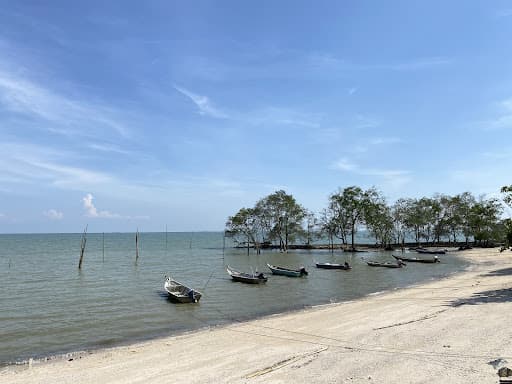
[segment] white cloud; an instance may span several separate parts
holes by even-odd
[[[93,201],[94,197],[91,193],[87,193],[85,197],[82,198],[83,206],[86,212],[85,211],[85,215],[86,217],[97,218],[121,218],[122,216],[118,214],[112,213],[108,211],[98,211],[96,207],[94,206]]]
[[[367,176],[374,176],[390,180],[394,180],[398,182],[403,183],[407,182],[409,179],[410,172],[405,170],[391,170],[371,168],[363,168],[356,164],[345,158],[341,158],[331,168],[345,172],[349,172],[360,175]]]
[[[102,144],[93,143],[86,145],[90,148],[99,151],[104,152],[108,152],[122,154],[132,154],[132,152],[123,149],[115,145],[107,144]]]
[[[427,57],[423,58],[418,58],[411,60],[393,64],[387,64],[380,66],[384,69],[389,69],[399,71],[409,71],[426,69],[438,67],[447,65],[452,63],[451,59],[444,57]]]
[[[228,118],[227,114],[214,107],[212,103],[208,97],[196,94],[186,89],[179,87],[175,85],[174,88],[179,92],[187,97],[197,106],[199,110],[199,114],[208,116],[216,118]]]
[[[118,121],[116,117],[120,113],[105,105],[91,103],[70,95],[57,92],[19,75],[17,71],[5,69],[9,67],[17,67],[12,65],[6,65],[0,61],[0,104],[13,113],[26,115],[53,123],[48,130],[58,134],[87,136],[92,130],[96,132],[110,130],[123,137],[128,137],[128,132],[124,124]]]
[[[359,114],[357,115],[356,115],[353,123],[352,126],[354,129],[373,128],[374,128],[380,125],[380,121],[377,120],[371,117]]]
[[[346,171],[353,171],[357,170],[358,167],[347,159],[343,158],[334,164],[334,168],[339,170]]]
[[[402,139],[394,137],[378,137],[369,140],[369,143],[373,145],[381,145],[390,144],[401,143],[402,141]]]
[[[321,115],[316,114],[300,112],[291,108],[275,107],[276,106],[259,109],[245,114],[241,114],[235,118],[247,124],[258,125],[276,125],[274,124],[307,128],[320,128]]]
[[[54,209],[50,209],[44,212],[43,211],[43,215],[52,220],[61,220],[63,217],[63,213]]]

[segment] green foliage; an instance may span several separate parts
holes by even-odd
[[[278,242],[281,250],[286,251],[291,242],[302,238],[307,246],[321,234],[328,237],[330,246],[334,247],[334,238],[339,238],[344,246],[350,242],[353,249],[355,234],[361,228],[366,228],[374,237],[377,244],[388,246],[393,242],[398,244],[403,242],[407,234],[411,234],[418,244],[423,241],[435,243],[447,238],[455,242],[462,236],[468,242],[471,237],[478,243],[485,245],[492,241],[505,239],[512,245],[512,219],[501,220],[503,209],[501,202],[495,198],[486,199],[481,196],[477,201],[471,193],[467,192],[453,196],[437,194],[430,198],[424,197],[418,199],[404,198],[397,200],[393,206],[388,205],[383,195],[374,187],[364,190],[356,186],[351,186],[330,195],[327,208],[322,211],[319,218],[296,202],[295,198],[281,189],[259,200],[253,208],[242,208],[234,216],[230,216],[226,224],[226,235],[234,237],[236,242],[253,245],[257,250],[262,242]],[[505,186],[501,190],[505,195],[503,200],[512,207],[512,186]]]
[[[503,186],[501,189],[501,193],[505,194],[504,195],[503,199],[506,204],[512,207],[512,185],[508,186]]]

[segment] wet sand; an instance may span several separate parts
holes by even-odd
[[[3,368],[0,372],[0,383],[14,383],[287,383],[498,383],[497,369],[488,363],[499,358],[507,360],[512,369],[512,251],[499,253],[498,249],[468,250],[462,253],[472,264],[467,270],[445,279],[368,297],[355,301],[328,305],[226,326],[115,348],[74,355],[71,362],[66,358]],[[406,268],[414,268],[412,263]]]

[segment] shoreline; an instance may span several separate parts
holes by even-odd
[[[360,296],[341,301],[332,301],[293,307],[288,308],[278,312],[266,312],[245,318],[236,318],[232,317],[224,319],[223,323],[213,324],[209,324],[205,323],[194,328],[182,329],[174,331],[154,334],[115,342],[108,345],[104,345],[98,344],[86,346],[85,345],[68,348],[47,355],[43,354],[35,355],[17,360],[0,362],[0,373],[4,368],[43,364],[47,362],[80,358],[84,356],[96,353],[134,345],[143,344],[168,338],[201,332],[207,330],[213,330],[218,329],[236,324],[240,324],[270,318],[277,316],[282,316],[325,307],[335,306],[341,304],[353,302],[367,298],[414,287],[420,285],[427,284],[433,281],[438,281],[449,278],[454,275],[464,272],[470,265],[470,264],[458,270],[449,272],[444,275],[414,282],[409,285],[391,287],[391,288],[363,294]],[[464,253],[458,253],[456,257],[470,262],[464,257]],[[364,248],[365,250],[359,252],[369,252],[375,250],[371,248]]]
[[[491,294],[488,302],[471,303],[472,297],[483,289],[512,287],[512,272],[494,276],[488,275],[491,271],[510,268],[512,261],[495,248],[465,251],[459,255],[471,263],[464,270],[442,278],[384,292],[369,294],[359,299],[343,302],[323,304],[283,313],[268,315],[252,320],[198,329],[179,334],[115,347],[75,353],[0,368],[0,381],[16,383],[39,383],[62,382],[85,383],[95,381],[114,383],[137,382],[156,382],[172,376],[172,382],[333,382],[368,382],[368,377],[378,378],[380,382],[394,382],[393,377],[407,377],[406,382],[425,382],[419,379],[424,374],[430,377],[431,382],[445,382],[446,373],[453,382],[468,382],[468,374],[480,383],[496,382],[495,369],[486,363],[492,360],[506,357],[512,364],[512,347],[507,345],[512,335],[503,316],[512,309],[512,299],[503,293],[495,303]],[[482,338],[482,334],[489,338],[475,344],[470,340]],[[411,366],[415,367],[419,375],[415,380]],[[475,363],[479,363],[479,371],[472,368]],[[446,372],[447,367],[453,367],[453,372]],[[421,323],[428,328],[417,328]],[[467,326],[468,322],[473,323],[473,328]],[[406,357],[408,364],[401,362]],[[201,361],[195,369],[191,367]],[[462,370],[454,365],[466,367]]]

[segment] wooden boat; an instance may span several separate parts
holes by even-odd
[[[430,250],[422,248],[417,248],[416,251],[417,252],[421,254],[446,254],[446,251],[444,250]]]
[[[428,263],[439,263],[440,261],[438,257],[436,256],[435,255],[433,259],[425,259],[413,258],[409,258],[393,255],[392,256],[397,260],[405,261],[409,262]]]
[[[348,263],[340,264],[334,263],[330,263],[326,262],[328,263],[316,263],[316,267],[318,268],[325,269],[336,269],[349,270],[352,268],[351,267]]]
[[[251,284],[259,284],[267,282],[267,277],[262,273],[246,273],[235,270],[229,266],[227,266],[227,271],[231,278],[235,281]]]
[[[273,274],[278,275],[282,275],[292,277],[300,277],[308,275],[308,273],[304,267],[302,267],[298,270],[295,270],[277,266],[274,266],[267,263],[268,268],[270,269]]]
[[[195,303],[199,301],[202,296],[202,294],[194,289],[190,288],[168,276],[167,275],[164,285],[164,289],[168,294],[170,299],[182,303]]]
[[[372,267],[377,267],[396,268],[401,268],[406,265],[406,264],[398,260],[398,262],[397,264],[389,263],[387,262],[383,263],[372,261],[367,261],[367,264]]]

